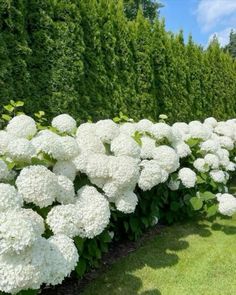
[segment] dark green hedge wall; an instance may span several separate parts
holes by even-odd
[[[121,111],[134,119],[145,118],[157,119],[160,113],[168,114],[170,121],[199,119],[212,115],[219,119],[224,119],[236,115],[236,65],[232,58],[219,47],[215,39],[206,50],[194,43],[191,37],[185,45],[182,32],[176,35],[166,32],[164,22],[157,20],[151,23],[139,12],[134,20],[128,20],[125,15],[122,0],[72,0],[68,1],[58,0],[0,0],[0,97],[1,105],[7,103],[10,99],[26,101],[26,110],[29,114],[44,109],[49,117],[62,112],[68,112],[80,121],[113,117]]]

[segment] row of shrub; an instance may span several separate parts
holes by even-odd
[[[189,123],[178,122],[171,125],[165,124],[166,116],[162,115],[158,124],[146,119],[135,122],[123,115],[112,120],[101,120],[95,123],[83,123],[77,128],[76,122],[71,116],[64,114],[54,117],[50,126],[45,126],[39,112],[37,121],[24,114],[20,113],[12,118],[5,114],[5,119],[9,121],[0,134],[0,291],[15,294],[30,294],[37,293],[42,284],[51,285],[60,284],[71,272],[80,277],[92,267],[97,267],[104,252],[108,251],[109,243],[125,238],[138,239],[145,230],[157,224],[158,220],[169,223],[198,214],[209,217],[219,214],[231,216],[236,212],[236,198],[228,192],[228,185],[236,168],[235,150],[236,138],[236,119],[218,122],[211,117],[202,122],[193,120]],[[22,102],[12,102],[4,108],[14,112]]]
[[[31,114],[40,109],[47,110],[47,115],[51,118],[59,113],[68,112],[74,116],[78,122],[86,120],[91,117],[96,120],[114,117],[120,110],[135,119],[150,118],[157,120],[160,113],[166,113],[173,124],[177,119],[187,121],[213,116],[220,120],[235,116],[236,86],[236,68],[232,58],[221,50],[215,39],[206,50],[194,43],[191,37],[185,44],[182,32],[175,35],[166,31],[164,23],[158,19],[151,22],[143,16],[141,10],[131,21],[125,16],[122,0],[76,0],[70,1],[30,0],[1,0],[0,11],[0,101],[6,104],[10,99],[27,101],[27,112]]]

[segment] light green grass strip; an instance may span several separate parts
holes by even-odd
[[[143,246],[128,256],[121,259],[112,265],[110,269],[96,280],[90,283],[82,295],[135,295],[137,294],[146,295],[236,295],[236,215],[231,219],[225,220],[218,218],[214,222],[202,221],[198,221],[176,225],[163,229],[162,233],[145,242]]]

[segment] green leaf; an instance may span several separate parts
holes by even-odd
[[[130,220],[130,226],[132,231],[134,232],[138,232],[139,230],[139,222],[137,218],[135,217],[131,217]]]
[[[118,117],[114,117],[113,120],[115,123],[118,123],[122,120]]]
[[[77,248],[80,254],[81,252],[82,254],[84,247],[84,239],[82,239],[82,238],[78,236],[74,238],[74,241]]]
[[[205,181],[202,177],[198,175],[197,178],[196,184],[197,182],[197,184],[201,184],[205,183]]]
[[[9,112],[13,112],[14,111],[14,107],[13,106],[9,104],[10,105],[5,105],[3,106],[4,108],[5,109]]]
[[[192,197],[190,200],[190,202],[194,210],[200,210],[202,208],[203,204],[202,200],[200,198],[196,197]]]
[[[178,211],[179,207],[180,209],[180,204],[178,202],[174,201],[173,203],[172,201],[170,207],[172,211]]]
[[[80,258],[78,263],[77,264],[76,268],[75,269],[76,272],[79,277],[82,277],[86,271],[87,267],[87,264],[85,259],[81,258]]]
[[[14,100],[10,100],[11,105],[15,107],[15,101]]]
[[[201,140],[196,138],[191,138],[187,140],[186,143],[191,147],[193,147],[200,143]]]
[[[213,204],[213,205],[207,208],[207,217],[210,217],[215,215],[218,211],[218,205],[217,204]]]
[[[105,243],[108,243],[112,241],[110,240],[112,240],[110,235],[109,235],[108,231],[104,231],[100,236],[99,238]]]
[[[211,192],[207,191],[202,193],[200,192],[199,194],[201,199],[205,201],[211,200],[216,198],[215,194],[214,194]]]
[[[6,114],[2,114],[2,119],[4,119],[5,121],[9,121],[13,118],[12,117]]]
[[[129,223],[125,221],[123,222],[125,230],[127,233],[129,228]]]
[[[24,106],[24,102],[22,101],[17,101],[15,104],[16,107],[19,107]]]

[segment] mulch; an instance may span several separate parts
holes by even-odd
[[[90,282],[98,277],[106,271],[107,271],[112,264],[119,259],[128,255],[133,252],[154,236],[158,235],[162,230],[164,226],[159,224],[158,224],[147,231],[142,237],[142,238],[137,241],[133,241],[125,240],[117,242],[111,243],[108,253],[103,255],[100,267],[96,269],[92,269],[87,273],[85,275],[82,279],[77,279],[73,277],[66,278],[61,285],[53,286],[46,286],[42,288],[39,294],[42,295],[77,295],[81,293]]]

